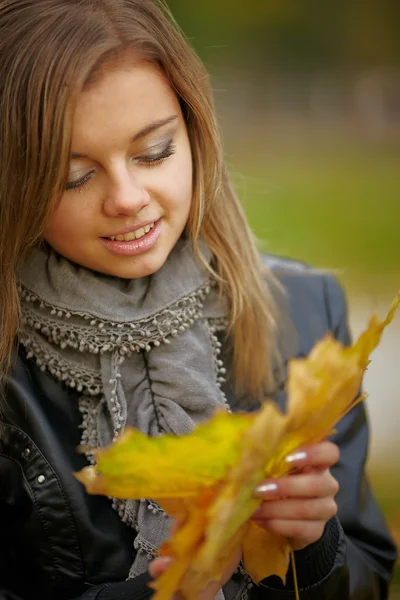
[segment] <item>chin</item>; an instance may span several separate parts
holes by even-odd
[[[124,279],[134,279],[148,276],[157,272],[164,264],[168,256],[168,254],[161,256],[148,256],[142,255],[139,257],[131,257],[128,259],[115,261],[117,262],[109,268],[98,269],[99,271],[115,277],[118,277]]]

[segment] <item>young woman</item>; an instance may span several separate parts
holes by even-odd
[[[207,74],[162,6],[150,0],[2,0],[0,7],[0,356],[2,391],[0,455],[0,600],[137,599],[152,595],[147,582],[165,567],[155,551],[168,534],[169,519],[151,499],[134,503],[88,495],[72,474],[92,459],[75,451],[80,442],[94,448],[110,443],[130,424],[150,435],[186,433],[220,407],[251,408],[268,393],[285,406],[283,367],[290,356],[304,356],[328,330],[348,344],[345,306],[342,291],[331,277],[294,262],[259,255],[225,170]],[[302,598],[386,599],[395,550],[363,474],[368,432],[361,404],[338,425],[335,441],[318,444],[293,457],[299,472],[276,483],[263,482],[257,492],[265,500],[254,517],[262,526],[292,539]],[[293,598],[293,582],[290,572],[285,589],[274,576],[254,586],[237,559],[222,582],[205,586],[204,598]],[[296,330],[296,345],[286,342]],[[276,308],[286,303],[286,316]]]

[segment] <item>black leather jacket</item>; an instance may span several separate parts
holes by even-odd
[[[76,393],[62,386],[41,370],[20,350],[16,364],[6,386],[6,401],[0,442],[0,600],[126,599],[137,600],[151,596],[147,574],[125,582],[132,560],[133,531],[122,523],[107,498],[87,495],[72,473],[86,465],[86,458],[75,451],[80,441],[80,416]],[[338,497],[339,515],[330,521],[321,540],[295,555],[302,599],[381,600],[387,597],[391,571],[396,557],[395,549],[369,487],[364,471],[368,437],[364,407],[361,403],[337,427],[335,439],[341,450],[341,460],[332,470],[341,487]],[[331,276],[313,271],[297,263],[271,257],[269,264],[277,273],[286,289],[289,313],[297,335],[297,345],[293,355],[306,356],[313,344],[329,330],[339,339],[348,344],[345,303],[341,289]],[[292,600],[294,594],[290,575],[287,588],[283,588],[275,577],[269,578],[251,591],[250,598]],[[275,398],[280,405],[285,405],[285,392],[278,391]],[[227,388],[228,397],[234,407],[235,402]]]

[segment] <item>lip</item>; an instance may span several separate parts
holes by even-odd
[[[138,230],[154,223],[156,226],[156,224],[160,219],[156,220],[150,220],[143,222],[140,223],[133,226],[126,227],[120,230],[116,233],[115,232],[101,237],[104,239],[115,237],[119,235],[124,235]]]
[[[136,256],[144,253],[152,249],[158,241],[162,227],[162,220],[160,219],[154,223],[154,228],[142,237],[128,242],[120,241],[113,241],[107,238],[100,238],[100,240],[107,250],[108,250],[114,254],[121,256]],[[136,229],[126,229],[124,233],[128,233],[141,227],[137,227]],[[150,225],[154,221],[151,221],[146,224]],[[114,235],[123,235],[121,233]]]

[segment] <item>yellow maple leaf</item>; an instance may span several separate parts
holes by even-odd
[[[263,479],[283,476],[291,471],[285,457],[302,446],[320,441],[329,435],[335,425],[362,397],[358,395],[363,373],[368,366],[370,353],[379,342],[383,330],[392,319],[400,300],[400,292],[383,322],[373,316],[368,327],[353,346],[345,348],[329,334],[317,343],[307,358],[290,360],[288,375],[288,404],[285,416],[270,402],[266,402],[257,413],[249,415],[218,414],[209,422],[198,427],[192,434],[180,437],[166,436],[150,439],[137,432],[130,431],[110,448],[96,452],[98,466],[85,468],[78,476],[90,492],[129,498],[149,497],[159,502],[173,516],[179,520],[179,527],[160,551],[174,558],[173,563],[153,585],[156,591],[154,600],[168,600],[177,592],[186,600],[196,600],[199,592],[207,582],[219,579],[239,548],[243,547],[243,556],[246,569],[256,583],[274,573],[285,580],[289,562],[290,547],[286,539],[263,530],[249,519],[261,501],[253,496],[253,490]]]
[[[204,532],[207,522],[207,509],[214,500],[216,492],[216,487],[203,489],[197,496],[184,499],[185,517],[170,540],[164,544],[160,550],[161,554],[165,556],[170,556],[174,558],[172,565],[151,585],[157,592],[157,597],[161,600],[170,600],[177,590],[182,588],[184,579],[190,569],[193,558],[204,539]],[[213,578],[213,573],[207,573],[211,581]],[[182,517],[182,511],[179,516]]]
[[[364,370],[368,367],[370,361],[369,358],[371,353],[379,343],[382,333],[385,328],[393,319],[400,302],[400,291],[399,291],[391,306],[387,315],[384,321],[380,321],[376,315],[371,317],[368,328],[361,334],[354,346],[347,349],[348,352],[354,352],[358,355],[360,367]]]
[[[260,527],[255,523],[251,521],[243,538],[242,546],[243,550],[243,560],[246,570],[254,582],[258,583],[267,577],[266,573],[273,575],[280,575],[284,582],[288,568],[290,551],[290,546],[287,539],[277,534],[264,529]]]
[[[222,412],[217,414],[210,422],[199,425],[192,433],[184,436],[164,435],[153,439],[139,431],[128,427],[116,443],[105,449],[93,451],[97,461],[96,467],[90,465],[75,475],[86,486],[88,493],[109,495],[123,499],[132,499],[146,497],[171,499],[194,495],[204,488],[213,484],[223,478],[228,467],[235,463],[238,457],[238,441],[253,419],[251,415],[243,413],[232,415]],[[158,472],[154,478],[149,472],[149,465],[152,465],[152,472]]]
[[[352,346],[344,347],[329,334],[315,345],[306,359],[293,359],[289,363],[287,388],[288,398],[286,434],[275,454],[266,467],[266,477],[277,477],[286,474],[291,468],[283,462],[286,456],[301,446],[318,442],[330,435],[336,423],[359,402],[364,399],[365,395],[359,395],[364,372],[369,364],[369,356],[379,343],[383,330],[392,320],[400,301],[400,291],[382,322],[375,315],[370,319],[369,326]]]
[[[265,465],[273,454],[283,434],[285,422],[285,417],[273,403],[265,403],[248,429],[244,432],[240,445],[241,450],[239,460],[230,470],[221,485],[214,501],[207,512],[207,526],[205,530],[204,542],[196,555],[190,570],[191,574],[190,581],[197,581],[201,584],[206,578],[208,572],[212,569],[216,559],[222,550],[231,545],[237,531],[247,524],[251,516],[260,504],[260,500],[254,496],[254,490],[263,478]],[[238,539],[236,548],[232,548],[232,556],[242,541]],[[226,565],[229,563],[229,556]]]

